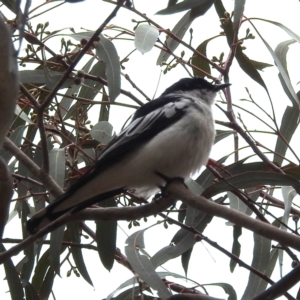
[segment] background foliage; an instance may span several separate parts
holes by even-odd
[[[166,299],[176,294],[185,294],[183,298],[212,299],[274,299],[280,296],[290,299],[300,298],[297,288],[290,290],[299,280],[298,252],[300,248],[298,233],[300,177],[298,146],[299,94],[295,86],[299,79],[289,75],[293,62],[288,60],[288,50],[299,43],[300,37],[284,25],[273,20],[246,17],[245,1],[235,0],[233,10],[226,8],[227,2],[219,0],[183,1],[170,1],[156,13],[166,18],[175,13],[184,12],[171,30],[156,23],[156,16],[146,16],[148,2],[140,11],[138,3],[127,1],[99,1],[99,6],[110,3],[112,13],[102,14],[93,30],[66,28],[49,29],[48,13],[59,10],[63,1],[47,1],[38,5],[29,1],[20,4],[16,1],[3,1],[1,6],[0,55],[1,140],[2,144],[0,222],[1,234],[8,223],[1,246],[0,261],[3,265],[11,299],[55,299],[55,286],[58,276],[76,276],[93,286],[90,274],[93,266],[86,264],[90,251],[97,252],[104,269],[113,270],[118,262],[130,274],[106,299],[152,299],[157,298]],[[114,121],[124,124],[137,107],[152,99],[134,80],[140,76],[151,84],[155,82],[146,61],[149,51],[156,53],[156,66],[152,62],[151,69],[160,68],[162,81],[176,72],[182,77],[201,76],[209,80],[230,82],[234,84],[227,93],[218,95],[215,111],[217,133],[214,149],[206,169],[197,177],[189,180],[188,186],[193,193],[213,200],[216,205],[203,210],[191,201],[193,196],[185,191],[173,210],[149,205],[148,213],[142,211],[145,202],[129,193],[101,203],[102,207],[120,207],[110,213],[102,208],[93,208],[99,212],[95,222],[85,222],[81,219],[94,219],[87,213],[63,227],[56,228],[63,223],[48,227],[42,232],[29,237],[24,222],[34,213],[52,201],[89,168],[115,133]],[[229,258],[226,271],[212,263],[210,269],[200,268],[199,279],[188,275],[195,261],[201,261],[197,246],[199,241],[208,244]],[[239,284],[229,284],[224,275],[223,282],[213,281],[208,284],[205,275],[211,272],[217,279],[217,272],[238,273],[237,264],[247,270],[241,294]],[[160,241],[156,252],[149,256],[143,235],[157,226],[166,228],[168,241]],[[277,47],[270,47],[268,40],[256,27],[263,22],[286,33],[290,38],[284,41],[278,40]],[[127,226],[131,230],[124,251],[117,248],[117,220],[128,220]],[[216,215],[231,222],[232,237],[224,237],[231,242],[230,248],[223,247],[222,228],[218,228]],[[193,25],[202,17],[204,24],[214,23],[222,28],[203,40],[201,30]],[[262,47],[273,60],[259,61],[261,54],[251,59],[246,47]],[[177,257],[181,258],[181,266],[176,273],[158,268]],[[127,16],[127,11],[131,12],[131,26],[113,25],[115,14]],[[277,70],[279,81],[275,85],[266,80],[262,73],[269,69]],[[234,97],[236,91],[240,86],[247,87],[243,98]],[[242,237],[248,234],[244,227],[253,231],[253,244]],[[144,53],[142,66],[137,65],[136,51]],[[252,259],[241,257],[251,245]],[[279,84],[285,95],[279,100],[276,95]],[[148,243],[158,244],[157,237],[151,236]],[[45,18],[42,24],[34,21],[37,16]],[[207,17],[211,11],[215,11],[213,21]],[[139,73],[130,73],[132,66],[137,67]],[[11,48],[10,33],[16,50]],[[213,236],[210,230],[220,233]],[[68,7],[76,9],[76,3]],[[280,278],[276,273],[279,265]],[[17,72],[15,60],[20,68]],[[102,277],[102,284],[108,283]]]

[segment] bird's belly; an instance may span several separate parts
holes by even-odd
[[[139,195],[148,196],[160,187],[165,185],[165,181],[154,172],[158,172],[170,178],[179,177],[186,179],[192,174],[198,171],[202,165],[206,164],[214,138],[214,130],[213,123],[204,124],[199,120],[191,120],[191,122],[179,122],[175,126],[171,126],[153,138],[138,150],[133,157],[137,170],[145,170],[145,174],[140,174],[136,181],[136,185],[130,188],[136,189]]]

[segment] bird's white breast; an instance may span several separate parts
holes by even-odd
[[[197,101],[193,105],[189,105],[186,109],[185,116],[171,126],[161,132],[149,141],[137,151],[133,157],[138,175],[135,179],[137,183],[132,188],[136,189],[140,195],[150,194],[160,186],[165,185],[165,182],[155,174],[155,170],[170,178],[176,177],[187,178],[192,174],[198,171],[208,160],[211,148],[213,144],[215,135],[214,124],[210,105]],[[184,105],[181,101],[178,105]],[[145,170],[143,175],[141,170]]]

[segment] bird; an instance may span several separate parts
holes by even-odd
[[[199,171],[201,167],[207,163],[212,146],[214,142],[215,132],[212,108],[217,92],[228,87],[230,83],[218,84],[213,84],[200,77],[182,78],[166,89],[157,99],[150,101],[137,109],[128,125],[110,141],[101,153],[96,163],[63,194],[43,209],[32,216],[27,222],[27,230],[32,234],[67,212],[75,213],[101,201],[117,195],[128,190],[133,190],[136,196],[147,198],[155,193],[166,184],[166,178],[181,178],[185,180],[191,175]]]

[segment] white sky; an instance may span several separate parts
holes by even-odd
[[[131,273],[116,263],[110,273],[103,268],[96,252],[91,250],[83,250],[87,267],[95,288],[90,287],[82,278],[76,278],[73,274],[70,278],[66,278],[67,268],[62,268],[61,274],[63,278],[56,278],[54,287],[55,299],[103,299],[123,282],[132,277]],[[233,285],[240,299],[248,279],[248,271],[242,268],[237,267],[233,275],[228,271],[229,259],[209,246],[198,243],[195,247],[190,263],[188,277],[200,283],[226,282]],[[66,4],[38,18],[31,20],[34,26],[40,22],[50,21],[49,31],[67,27],[74,27],[77,32],[83,31],[79,28],[96,29],[113,9],[113,5],[97,0],[89,0],[76,4]],[[299,28],[299,17],[300,3],[296,0],[283,1],[279,0],[247,0],[245,13],[246,17],[258,17],[276,21],[281,23],[300,35]],[[156,88],[161,70],[155,63],[160,51],[154,47],[152,51],[143,55],[137,52],[132,55],[123,72],[128,73],[130,77],[148,96],[152,97]],[[232,96],[235,101],[241,98],[246,98],[245,85],[249,88],[251,93],[257,102],[269,109],[268,100],[264,91],[259,85],[251,81],[237,66],[235,61],[230,76]],[[218,17],[213,7],[205,16],[197,19],[192,25],[194,32],[193,47],[197,47],[201,41],[218,34],[221,30],[218,23]],[[135,2],[136,8],[145,13],[162,27],[172,29],[183,14],[163,16],[153,14],[167,5],[167,1],[146,1],[140,0]],[[162,225],[158,225],[146,232],[146,251],[152,255],[157,251],[168,244],[178,228],[174,225],[165,230]],[[278,80],[276,67],[271,67],[261,73],[269,89],[277,110],[279,119],[289,101],[282,90]],[[224,226],[226,221],[215,217],[203,233],[226,249],[231,251],[232,241],[232,227]],[[255,21],[257,28],[273,49],[281,42],[291,38],[280,29],[267,23]],[[272,58],[253,29],[250,31],[256,36],[255,40],[246,41],[246,54],[252,59],[273,64]],[[299,73],[299,45],[295,44],[290,47],[288,58],[288,63],[291,79],[296,91],[298,91]],[[157,96],[167,87],[180,78],[188,76],[182,67],[178,66],[175,70],[160,78]],[[110,120],[118,132],[133,110],[113,106]],[[243,234],[240,239],[242,247],[241,259],[250,264],[252,260],[252,233],[243,230]],[[129,21],[133,18],[137,20],[142,19],[125,10],[121,10],[111,23],[131,29],[136,25]],[[226,140],[213,149],[211,157],[217,159],[233,151],[233,142]],[[126,222],[120,222],[120,226],[124,231],[119,231],[117,245],[124,254],[125,238],[141,228],[128,229]],[[116,41],[115,44],[121,59],[134,48],[133,41]],[[219,55],[221,49],[227,49],[224,38],[210,44],[208,48],[208,56]],[[170,271],[184,275],[179,257],[165,264],[164,267]],[[4,237],[20,237],[13,232],[14,226],[19,227],[19,221],[10,223],[7,228]],[[5,282],[0,280],[0,299],[10,299]],[[122,79],[122,88],[135,94],[139,99],[144,100],[126,81]],[[221,288],[208,288],[212,296],[226,298]],[[224,5],[230,13],[233,9],[234,0],[223,0]],[[289,272],[291,263],[290,259],[285,255],[284,272]],[[275,140],[271,139],[266,142],[265,137],[261,136],[263,143],[271,148]],[[224,116],[215,108],[215,119],[225,120]],[[240,37],[244,37],[246,29],[251,25],[244,24],[240,32]],[[58,52],[61,46],[50,42],[48,46]],[[116,101],[133,103],[124,96],[120,96]],[[292,140],[292,144],[296,150],[299,138]],[[255,129],[255,124],[251,123],[251,119],[247,119],[251,128]],[[277,269],[273,281],[279,279],[279,273]],[[2,265],[0,271],[0,278],[4,278]],[[152,224],[141,221],[142,227]],[[33,6],[41,2],[33,1]],[[182,52],[179,47],[176,53]],[[190,55],[186,50],[186,58]],[[188,32],[186,38],[187,42],[189,38]],[[16,263],[19,258],[13,258]],[[229,54],[225,51],[225,58]],[[233,162],[229,159],[227,163]]]

